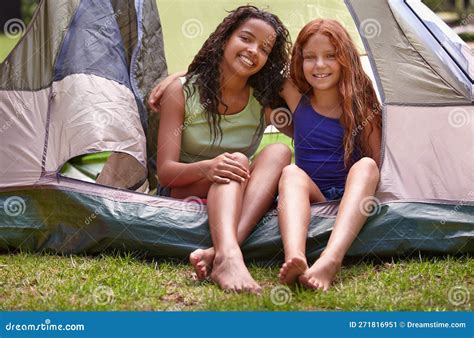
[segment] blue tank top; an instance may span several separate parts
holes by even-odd
[[[296,165],[307,173],[323,193],[331,188],[344,189],[346,179],[348,172],[344,165],[344,154],[343,141],[344,131],[339,119],[329,118],[322,115],[315,111],[311,105],[310,100],[307,96],[303,95],[294,113],[294,127],[295,161]]]

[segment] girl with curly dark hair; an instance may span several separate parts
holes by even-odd
[[[271,123],[272,108],[279,106],[279,93],[283,86],[285,72],[289,59],[290,42],[289,33],[277,16],[252,6],[241,6],[231,12],[208,38],[189,67],[186,76],[176,79],[166,87],[160,102],[160,124],[158,136],[157,169],[161,194],[177,198],[197,197],[207,199],[210,231],[214,247],[203,250],[199,249],[190,254],[190,260],[200,280],[208,276],[225,290],[259,292],[261,288],[253,279],[245,265],[240,245],[271,206],[274,200],[282,170],[291,160],[291,150],[284,144],[274,144],[267,146],[249,163],[259,144],[266,126]],[[155,89],[150,96],[149,105],[156,110]],[[291,127],[287,126],[280,131],[292,135]]]

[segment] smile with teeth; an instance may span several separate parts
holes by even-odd
[[[314,74],[314,77],[319,78],[325,78],[331,75],[332,74],[326,73],[328,74]]]
[[[250,59],[243,55],[239,55],[240,60],[246,65],[253,68],[254,64]]]

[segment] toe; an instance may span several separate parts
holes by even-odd
[[[309,284],[311,288],[316,289],[319,287],[319,283],[316,279],[312,277],[313,278],[309,278],[308,283]]]
[[[323,287],[323,283],[321,281],[317,280],[315,280],[314,283],[315,289],[322,289]]]
[[[304,274],[303,274],[298,277],[298,281],[302,284],[306,284],[308,279],[306,275]]]
[[[190,259],[192,263],[197,264],[200,262],[200,257],[196,252],[195,254],[194,252],[190,254]]]
[[[251,287],[250,290],[252,293],[260,294],[262,291],[262,287],[259,285],[255,283],[254,284],[250,286]]]

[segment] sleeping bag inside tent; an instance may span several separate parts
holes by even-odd
[[[106,250],[139,251],[154,257],[185,258],[194,249],[211,245],[205,204],[193,199],[178,200],[146,194],[154,168],[157,120],[144,106],[146,95],[154,85],[168,73],[167,59],[176,58],[180,51],[164,54],[167,38],[164,21],[160,20],[156,3],[151,0],[74,0],[62,1],[42,0],[22,38],[0,67],[0,249],[94,254]],[[353,19],[352,25],[358,29],[379,92],[383,110],[383,135],[381,177],[375,201],[366,206],[370,217],[348,252],[348,256],[386,256],[418,252],[452,254],[474,251],[474,156],[473,55],[471,50],[421,2],[386,0],[346,0],[343,15]],[[260,261],[282,259],[282,245],[279,233],[277,210],[271,209],[242,246],[245,259]],[[315,259],[325,247],[334,223],[338,202],[312,204],[307,249],[309,259]],[[314,10],[321,2],[307,0],[290,11],[275,12],[295,31],[324,11]],[[206,8],[215,6],[215,2],[179,3],[181,13],[189,13],[205,22]],[[88,176],[88,182],[63,175],[65,171]],[[104,154],[107,160],[103,169],[93,161]],[[81,162],[80,155],[97,154],[87,161]]]

